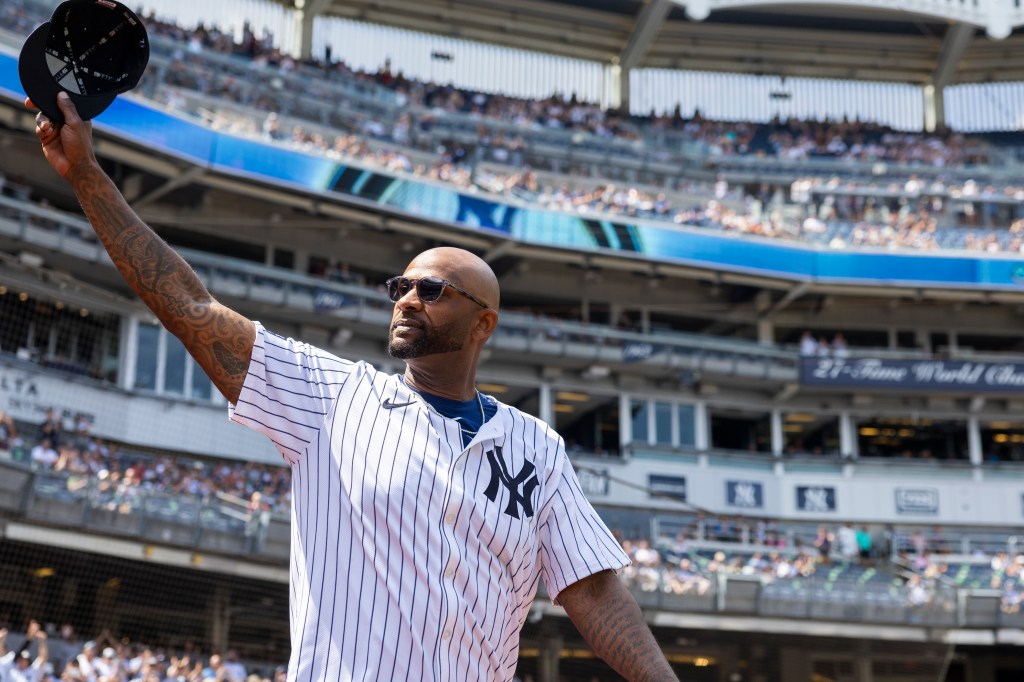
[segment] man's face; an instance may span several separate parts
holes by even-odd
[[[410,314],[404,314],[395,318],[390,333],[388,351],[391,356],[397,359],[407,360],[437,354],[456,352],[463,348],[468,330],[467,321],[455,319],[435,326],[432,320]]]
[[[395,304],[389,336],[388,353],[397,359],[408,360],[426,356],[460,351],[464,346],[474,322],[473,309],[477,306],[454,290],[447,287],[440,297],[434,302],[422,302],[414,288]],[[443,274],[413,267],[404,274],[407,278],[414,279],[434,275],[444,278]]]

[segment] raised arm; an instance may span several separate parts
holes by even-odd
[[[98,165],[93,151],[91,123],[83,122],[68,97],[61,92],[58,102],[66,122],[57,126],[40,112],[37,116],[36,132],[41,141],[46,160],[71,186],[94,230],[123,277],[168,330],[179,339],[225,397],[232,403],[237,400],[246,374],[255,337],[255,327],[252,321],[215,301],[187,263],[135,214],[112,181]],[[29,100],[25,102],[31,108],[35,108]]]
[[[35,636],[38,642],[38,650],[34,665],[38,668],[42,668],[48,660],[49,656],[47,638],[46,632],[40,629]]]
[[[679,682],[656,642],[634,598],[613,572],[605,570],[587,577],[567,587],[559,593],[558,600],[593,651],[630,682]]]

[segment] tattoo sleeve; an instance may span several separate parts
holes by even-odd
[[[679,682],[656,642],[634,598],[612,571],[603,571],[582,580],[566,588],[558,597],[575,625],[592,649],[623,677],[632,682]]]
[[[134,213],[108,176],[98,167],[90,165],[75,171],[68,179],[90,223],[122,276],[143,301],[157,316],[165,327],[179,339],[225,397],[232,402],[237,401],[247,369],[256,329],[250,320],[218,303],[209,293],[189,265]]]

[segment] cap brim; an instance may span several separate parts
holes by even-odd
[[[116,93],[91,96],[70,93],[55,82],[46,62],[46,45],[50,26],[50,22],[45,22],[35,29],[26,40],[21,50],[19,58],[19,74],[22,86],[27,96],[48,118],[57,123],[64,123],[64,118],[57,103],[57,95],[61,92],[67,92],[79,115],[82,120],[90,120],[104,111],[116,99]]]

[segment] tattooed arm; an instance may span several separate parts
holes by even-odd
[[[112,181],[100,168],[93,153],[90,122],[82,122],[68,96],[61,93],[58,102],[65,119],[65,125],[55,125],[41,112],[37,117],[36,132],[42,142],[44,155],[53,168],[70,184],[92,226],[122,276],[171,333],[177,336],[223,395],[232,403],[237,401],[246,374],[255,337],[255,328],[252,321],[215,301],[187,263],[142,221],[129,206]]]
[[[587,577],[565,588],[558,596],[558,600],[591,648],[621,675],[632,682],[678,682],[647,625],[634,598],[612,571],[605,570]]]

